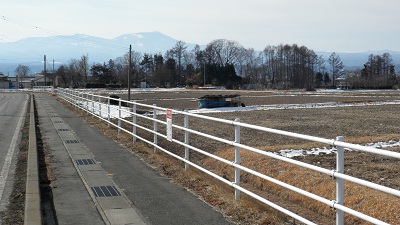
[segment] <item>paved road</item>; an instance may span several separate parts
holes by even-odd
[[[0,93],[0,172],[1,170],[0,179],[0,211],[4,211],[6,206],[8,203],[9,196],[11,192],[13,176],[18,152],[18,146],[20,138],[20,131],[23,125],[26,113],[28,97],[26,94],[4,93]]]
[[[114,219],[123,219],[134,210],[137,221],[130,224],[222,224],[232,224],[226,221],[220,213],[214,210],[191,193],[171,182],[166,178],[161,176],[125,148],[104,135],[62,106],[55,97],[44,94],[36,94],[44,142],[48,145],[53,156],[52,165],[55,171],[57,188],[53,190],[54,202],[59,224],[85,224],[73,221],[66,211],[77,206],[76,201],[83,201],[78,204],[78,209],[73,212],[85,222],[85,215],[78,213],[88,210],[85,214],[93,219],[105,218],[113,220],[112,224],[123,224]],[[114,188],[122,194],[110,197],[97,195],[94,189],[102,185]],[[89,159],[94,165],[76,165],[79,159]],[[83,182],[77,182],[76,173],[73,169],[77,170]],[[56,144],[61,139],[63,144]],[[66,165],[68,161],[74,165]],[[68,223],[64,221],[68,219],[72,220]],[[64,146],[68,153],[62,150]],[[92,205],[88,202],[93,199]],[[97,207],[98,213],[93,210]],[[70,161],[65,159],[71,157]],[[72,181],[70,186],[66,185]]]

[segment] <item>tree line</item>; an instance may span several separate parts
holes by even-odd
[[[106,85],[127,87],[128,81],[128,68],[130,64],[131,86],[136,87],[142,82],[159,87],[196,86],[202,86],[206,85],[221,86],[232,89],[247,87],[254,85],[261,88],[282,89],[290,89],[295,88],[311,90],[318,88],[336,88],[345,82],[347,88],[392,88],[398,85],[399,78],[395,73],[393,61],[389,53],[381,55],[370,55],[362,70],[345,71],[340,56],[333,52],[326,61],[322,55],[318,55],[311,49],[296,44],[286,45],[267,46],[263,51],[258,52],[251,48],[245,48],[237,42],[224,39],[218,39],[211,42],[202,50],[198,44],[191,51],[185,42],[178,40],[174,47],[163,54],[159,53],[153,54],[132,51],[130,58],[128,53],[115,59],[111,59],[107,62],[89,65],[88,55],[84,55],[79,59],[72,59],[66,64],[59,67],[55,73],[59,80],[59,86],[68,87],[102,87]]]

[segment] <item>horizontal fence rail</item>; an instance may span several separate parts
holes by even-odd
[[[172,110],[156,106],[99,95],[80,90],[64,89],[57,89],[58,97],[76,108],[84,111],[118,130],[118,134],[122,131],[132,135],[133,142],[140,140],[153,147],[155,151],[161,151],[185,163],[185,170],[191,166],[234,188],[236,199],[240,199],[240,193],[242,192],[306,224],[315,224],[315,223],[292,212],[247,189],[240,185],[240,172],[243,171],[324,204],[336,211],[336,224],[344,224],[344,212],[374,224],[389,224],[382,221],[352,209],[344,205],[344,181],[350,182],[383,192],[400,198],[400,191],[394,189],[344,174],[344,149],[350,149],[393,158],[400,159],[400,153],[369,147],[344,142],[344,138],[339,136],[335,139],[328,139],[290,132],[243,123],[238,119],[232,121],[178,110]],[[241,128],[245,128],[269,133],[321,143],[333,146],[337,148],[336,170],[331,170],[302,162],[240,143],[240,134]],[[263,156],[268,157],[321,173],[336,180],[336,199],[327,199],[276,179],[241,165],[240,150],[247,150]],[[235,147],[235,160],[232,162],[190,144],[190,135],[194,135]],[[196,118],[233,126],[234,140],[230,140],[209,134],[190,128],[189,118]],[[233,182],[190,161],[190,152],[196,152],[230,166],[234,169],[235,174]],[[176,154],[158,144],[159,137],[184,147],[184,157]],[[168,115],[166,121],[158,119],[156,115],[169,114],[184,116],[183,126],[168,121]],[[185,134],[183,140],[174,137],[171,130],[179,130]],[[153,135],[153,140],[140,136],[138,130],[145,131]],[[137,119],[147,120],[150,126],[138,125]],[[123,127],[121,123],[132,125],[132,130]],[[160,133],[159,126],[164,126],[166,133]],[[137,108],[147,108],[146,113],[139,112]]]

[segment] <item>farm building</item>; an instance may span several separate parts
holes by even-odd
[[[46,84],[45,82],[44,75],[40,74],[37,74],[33,77],[10,77],[9,79],[12,84],[13,87],[17,87],[21,89],[26,88],[30,89],[31,88],[39,86],[47,86],[52,85],[53,81],[52,81],[51,77],[46,77]]]
[[[12,84],[9,78],[2,73],[0,71],[0,89],[8,89],[12,87]]]

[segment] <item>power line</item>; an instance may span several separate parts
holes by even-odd
[[[100,46],[112,48],[120,50],[125,50],[126,48],[127,47],[101,42],[102,41],[89,40],[82,37],[72,36],[68,35],[58,32],[43,28],[33,25],[17,20],[2,15],[0,16],[1,20],[15,24],[24,27],[31,29],[38,30],[45,33],[57,36],[62,36],[69,39],[73,40],[82,41],[87,41],[94,44],[100,45]]]
[[[22,49],[26,52],[28,52],[36,56],[41,55],[40,53],[29,48],[25,46],[20,43],[16,42],[9,42],[13,45],[20,49]],[[2,49],[2,51],[3,51],[16,54],[20,54],[21,53],[17,53],[9,51]],[[5,36],[6,35],[0,34],[0,36],[5,37],[3,38],[10,39]]]

